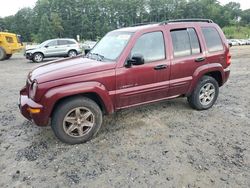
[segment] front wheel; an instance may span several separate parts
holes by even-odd
[[[219,92],[219,87],[218,83],[213,77],[207,76],[203,76],[193,91],[191,95],[187,98],[189,103],[192,108],[199,110],[205,110],[211,108],[214,104],[217,99]]]
[[[71,98],[66,100],[62,102],[56,107],[55,111],[52,116],[52,129],[55,135],[63,142],[70,144],[78,144],[83,143],[91,139],[97,133],[101,126],[102,122],[102,112],[99,107],[95,102],[88,98],[82,97],[75,98]]]
[[[38,63],[42,62],[44,57],[42,53],[35,53],[33,57],[32,61]]]

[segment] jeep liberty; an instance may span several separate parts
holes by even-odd
[[[79,56],[72,58],[53,61],[32,70],[28,75],[26,86],[20,91],[19,108],[24,117],[32,121],[39,126],[51,125],[53,131],[60,140],[69,144],[78,144],[90,140],[98,131],[102,124],[103,115],[111,114],[121,109],[177,97],[186,97],[191,107],[197,110],[206,110],[213,106],[219,94],[219,88],[229,79],[231,58],[226,39],[220,27],[211,20],[203,19],[185,19],[168,21],[160,23],[136,26],[114,30],[105,35],[86,56]]]

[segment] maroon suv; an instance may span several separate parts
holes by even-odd
[[[42,65],[29,73],[26,86],[20,92],[20,102],[19,106],[22,114],[39,126],[45,126],[50,124],[56,136],[62,141],[71,144],[82,143],[92,138],[98,131],[102,123],[102,116],[126,108],[180,96],[186,97],[191,107],[198,110],[205,110],[214,105],[219,93],[219,88],[227,81],[230,72],[229,68],[231,57],[229,53],[229,48],[224,35],[219,26],[210,20],[176,20],[160,23],[123,28],[109,32],[85,57],[79,56],[75,58],[62,59]]]

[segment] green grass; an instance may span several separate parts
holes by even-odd
[[[250,38],[250,26],[227,26],[229,27],[225,27],[224,26],[223,31],[228,39],[234,39],[232,38],[239,39],[246,39]]]

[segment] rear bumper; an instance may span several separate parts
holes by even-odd
[[[224,75],[224,80],[223,84],[227,82],[230,74],[230,68],[229,67],[225,69],[224,68],[225,77]]]
[[[37,103],[28,97],[26,93],[25,88],[23,88],[20,92],[19,101],[18,99],[18,104],[21,114],[27,119],[35,123],[36,125],[41,126],[47,126],[49,123],[50,117],[49,119],[49,114],[47,114],[46,110],[42,104]],[[35,109],[40,109],[40,111],[39,113],[31,114],[29,110],[30,108]]]

